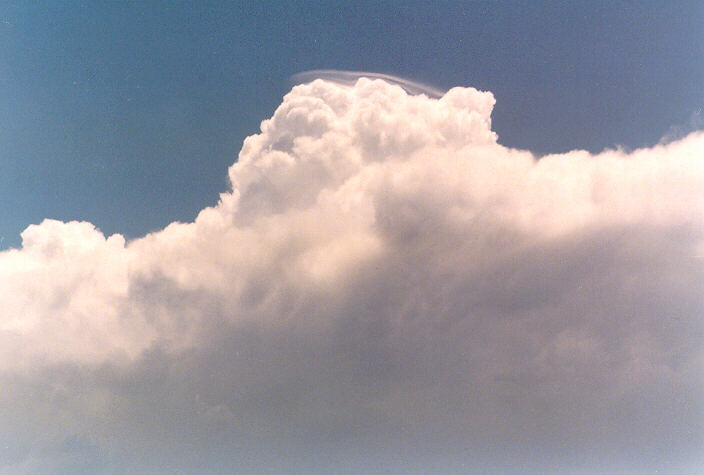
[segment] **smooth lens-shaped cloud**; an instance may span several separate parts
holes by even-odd
[[[387,74],[372,72],[323,69],[325,70],[313,70],[301,72],[291,76],[290,81],[296,84],[308,83],[318,79],[345,85],[355,85],[358,80],[362,78],[375,79],[381,79],[388,83],[398,85],[410,94],[424,94],[429,97],[436,98],[442,97],[445,91],[439,89],[419,82],[396,76]]]

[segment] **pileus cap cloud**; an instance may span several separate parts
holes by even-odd
[[[290,79],[295,84],[307,83],[319,79],[340,84],[355,85],[358,80],[362,78],[373,79],[380,79],[391,84],[399,85],[410,94],[424,94],[429,97],[438,98],[442,97],[446,92],[432,86],[393,75],[373,72],[351,71],[327,69],[306,71],[295,74]]]

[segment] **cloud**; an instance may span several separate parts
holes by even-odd
[[[379,467],[397,471],[691,470],[704,462],[704,344],[704,134],[627,153],[613,149],[594,156],[582,150],[536,158],[530,152],[502,147],[491,127],[492,93],[454,87],[439,98],[408,94],[401,86],[363,77],[353,84],[317,80],[294,87],[258,134],[247,138],[236,163],[228,170],[233,189],[191,223],[178,223],[128,243],[118,234],[107,238],[89,223],[46,221],[25,230],[22,248],[0,253],[0,294],[4,303],[0,331],[0,435],[2,471],[73,471],[81,460],[87,470],[201,471],[212,470],[361,471]]]
[[[446,91],[441,90],[432,86],[393,75],[373,72],[361,71],[351,71],[327,69],[320,70],[311,70],[298,73],[291,76],[290,80],[294,85],[311,82],[318,79],[345,85],[353,86],[360,79],[381,79],[388,83],[400,86],[409,94],[424,94],[429,97],[436,98],[442,97]]]

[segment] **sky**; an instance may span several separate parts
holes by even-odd
[[[498,99],[492,122],[502,144],[544,154],[580,149],[596,152],[615,147],[634,148],[656,144],[673,127],[689,127],[693,120],[701,126],[704,103],[704,34],[701,27],[704,7],[698,2],[508,2],[209,2],[4,2],[0,9],[0,204],[0,235],[3,247],[20,246],[22,229],[45,218],[89,220],[108,234],[121,233],[132,238],[161,228],[174,220],[191,221],[204,206],[212,206],[228,185],[224,177],[246,137],[257,132],[259,123],[269,117],[291,86],[289,77],[304,70],[326,69],[381,72],[415,80],[443,89],[466,85],[493,92]]]
[[[0,7],[0,422],[0,473],[241,472],[559,473],[700,472],[704,464],[704,70],[704,8],[702,2],[246,2],[4,2]]]

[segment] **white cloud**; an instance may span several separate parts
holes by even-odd
[[[0,325],[1,441],[8,440],[4,467],[59,467],[87,452],[96,468],[198,469],[224,467],[328,470],[336,459],[351,472],[378,463],[402,471],[404,459],[417,467],[513,470],[671,469],[699,462],[704,435],[704,324],[704,134],[693,134],[668,144],[627,153],[615,150],[593,155],[580,151],[540,158],[499,145],[489,123],[494,96],[469,88],[453,88],[440,99],[408,95],[400,86],[362,78],[353,85],[319,81],[295,87],[257,135],[248,138],[229,174],[234,189],[191,223],[180,223],[126,244],[120,235],[106,238],[89,223],[46,221],[23,232],[23,248],[0,253],[0,295],[4,304]]]

